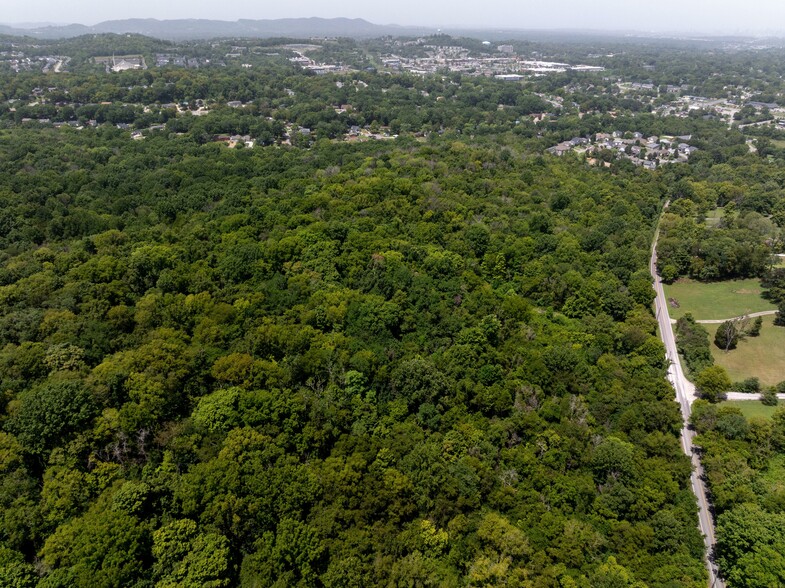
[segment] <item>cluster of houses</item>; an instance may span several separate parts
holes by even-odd
[[[27,71],[41,71],[44,73],[52,72],[57,73],[62,72],[70,60],[71,57],[50,55],[42,56],[27,56],[23,51],[4,51],[0,53],[0,64],[6,64],[10,69],[16,73]]]
[[[179,54],[155,54],[155,63],[157,67],[163,67],[170,66],[190,68],[198,68],[204,65],[210,64],[210,59],[191,57]]]
[[[29,57],[20,51],[6,51],[0,53],[0,64],[7,64],[15,73],[40,70],[44,73],[54,72],[59,73],[65,70],[72,58],[65,56],[50,55]],[[116,55],[92,58],[94,63],[104,65],[107,73],[148,68],[142,55]],[[156,54],[155,64],[157,67],[174,66],[193,68],[197,68],[211,63],[210,59],[190,57],[176,54]]]
[[[614,154],[616,159],[626,159],[637,165],[651,170],[655,169],[660,165],[671,163],[686,163],[697,148],[686,143],[691,139],[691,135],[672,137],[645,136],[640,132],[628,133],[618,131],[611,133],[598,133],[592,137],[576,137],[548,149],[549,153],[560,156],[572,151],[586,155],[589,163],[598,164],[600,160],[596,156],[603,152],[610,152]]]
[[[579,71],[604,71],[602,66],[577,65],[528,59],[515,55],[513,45],[498,45],[496,53],[473,54],[469,49],[457,46],[423,45],[425,56],[415,57],[405,57],[391,53],[381,56],[382,64],[388,69],[423,75],[444,71],[457,72],[478,76],[494,76],[511,81],[518,81],[526,75],[540,75],[563,72],[570,70]]]
[[[329,64],[318,62],[308,57],[305,52],[321,48],[315,45],[293,44],[281,46],[295,54],[289,58],[290,62],[294,63],[304,69],[319,75],[334,73],[344,73],[352,71],[351,67],[341,64]]]
[[[663,91],[669,94],[682,95],[692,89],[692,87],[686,84],[678,85],[672,85],[658,86],[650,82],[618,82],[617,86],[622,93],[635,92],[653,92],[660,93]]]
[[[698,96],[688,93],[696,88],[685,84],[678,86],[674,85],[658,86],[649,82],[617,82],[616,86],[623,95],[638,94],[634,97],[643,104],[652,104],[652,112],[660,116],[673,116],[679,118],[689,118],[694,111],[701,111],[702,118],[709,120],[723,120],[730,126],[738,123],[740,128],[750,125],[777,124],[780,128],[785,127],[785,108],[777,103],[764,102],[755,100],[756,92],[749,88],[740,86],[726,86],[722,89],[729,94],[722,98]],[[739,120],[739,113],[743,107],[753,107],[759,116],[757,120],[744,122]],[[655,104],[654,97],[662,98],[668,95],[676,98],[664,104]]]

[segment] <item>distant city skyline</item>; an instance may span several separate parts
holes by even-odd
[[[316,17],[332,18],[336,17],[361,18],[377,24],[453,28],[579,29],[613,31],[722,33],[768,33],[785,31],[785,4],[780,0],[748,0],[741,4],[734,0],[659,0],[655,3],[631,2],[627,0],[566,0],[548,4],[533,0],[485,0],[481,2],[460,2],[403,0],[393,3],[373,3],[366,0],[345,0],[339,3],[320,0],[292,0],[278,3],[238,0],[226,4],[199,0],[137,0],[132,3],[111,3],[95,0],[81,0],[77,3],[58,0],[39,0],[35,2],[13,2],[6,6],[0,19],[6,24],[29,23],[48,23],[93,25],[103,21],[133,18],[180,19],[190,18],[235,21],[239,19],[270,19]]]

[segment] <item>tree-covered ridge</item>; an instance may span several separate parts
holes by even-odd
[[[9,133],[1,136],[0,378],[3,401],[0,578],[18,586],[274,586],[462,585],[575,586],[700,586],[706,578],[689,479],[690,464],[677,443],[680,416],[664,377],[663,352],[649,308],[654,293],[645,269],[650,242],[664,193],[655,174],[607,172],[519,152],[514,138],[506,146],[451,139],[351,145],[322,142],[310,150],[267,148],[233,150],[176,137],[133,142],[114,129],[73,133],[44,129]]]

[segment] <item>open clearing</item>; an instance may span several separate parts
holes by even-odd
[[[776,306],[760,296],[762,290],[759,279],[734,280],[704,283],[688,279],[680,279],[673,284],[664,286],[666,298],[669,302],[669,315],[676,320],[689,311],[698,320],[727,319],[748,313],[771,310],[776,310]],[[673,303],[673,299],[679,304],[677,308]]]
[[[737,407],[739,408],[747,419],[754,417],[761,417],[770,418],[778,408],[785,406],[782,402],[775,406],[767,406],[756,400],[745,401],[730,401],[722,402],[721,405],[725,405]]]
[[[716,325],[705,325],[708,329],[711,342],[711,351],[716,364],[726,369],[732,381],[739,381],[751,377],[758,377],[762,385],[773,385],[785,380],[785,327],[773,326],[774,316],[768,316],[764,318],[760,337],[749,337],[739,343],[737,348],[727,353],[717,348],[713,343],[713,339],[716,329]]]
[[[716,208],[706,213],[705,220],[705,224],[710,227],[716,227],[719,223],[721,219],[724,212],[724,208]]]

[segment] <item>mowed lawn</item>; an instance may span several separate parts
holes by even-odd
[[[664,286],[670,317],[677,319],[689,311],[698,320],[726,319],[749,313],[776,309],[775,305],[761,297],[762,288],[758,279],[735,280],[703,283],[688,279],[680,279],[673,284]]]
[[[738,407],[747,419],[758,417],[770,418],[777,409],[785,405],[785,403],[774,406],[767,406],[758,401],[730,401],[722,402],[721,405],[725,405]]]
[[[773,385],[785,380],[785,327],[773,326],[774,316],[765,316],[762,329],[759,337],[749,337],[739,343],[737,348],[726,353],[715,346],[713,340],[718,325],[704,325],[709,332],[711,342],[711,351],[716,364],[725,368],[733,382],[752,377],[758,377],[762,385]]]

